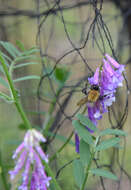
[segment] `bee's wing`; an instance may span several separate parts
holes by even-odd
[[[88,96],[80,100],[77,104],[79,106],[81,106],[88,102]]]

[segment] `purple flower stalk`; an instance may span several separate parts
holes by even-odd
[[[91,86],[94,85],[98,85],[99,89],[100,96],[96,102],[92,105],[89,103],[87,103],[88,116],[91,121],[97,126],[97,121],[101,119],[103,114],[108,111],[108,107],[112,105],[113,102],[115,102],[115,97],[116,89],[120,86],[122,86],[123,77],[122,74],[123,71],[125,66],[120,64],[107,54],[105,54],[105,58],[102,59],[103,63],[102,68],[97,67],[96,72],[95,72],[93,77],[88,78],[89,83]],[[75,137],[76,143],[76,152],[80,153],[79,152],[79,140],[78,135],[76,139]],[[93,132],[88,127],[87,125],[87,129],[91,132]]]
[[[14,159],[18,158],[16,162],[16,166],[15,166],[14,170],[10,171],[9,172],[11,180],[13,180],[20,171],[21,169],[25,169],[24,170],[22,174],[22,184],[20,185],[18,189],[21,190],[47,190],[47,187],[49,187],[49,182],[51,179],[51,177],[47,177],[47,176],[45,172],[44,167],[41,160],[43,160],[46,162],[48,162],[48,156],[46,155],[45,154],[39,144],[41,142],[45,142],[46,140],[41,133],[37,131],[34,129],[29,129],[25,135],[24,140],[18,147],[14,153],[12,157]],[[19,158],[18,156],[19,154]]]

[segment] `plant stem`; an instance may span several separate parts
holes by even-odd
[[[9,187],[7,183],[6,176],[4,170],[4,166],[2,162],[1,153],[0,154],[0,169],[1,171],[0,172],[2,181],[3,181],[4,188],[5,190],[9,190]]]
[[[57,182],[53,173],[51,169],[47,163],[43,160],[43,165],[44,165],[47,172],[52,179],[53,182],[55,186],[56,190],[61,190],[61,188]]]
[[[11,92],[12,95],[17,109],[25,125],[28,129],[31,129],[32,127],[24,111],[23,110],[23,109],[18,99],[18,93],[15,88],[12,80],[10,75],[8,71],[8,67],[6,65],[4,60],[2,56],[0,54],[0,60],[4,70],[6,76],[8,81]]]
[[[85,176],[82,186],[80,190],[84,190],[86,183],[89,173],[89,172],[92,162],[94,155],[94,153],[92,154],[91,155],[90,161],[87,167]]]
[[[68,143],[72,137],[74,133],[74,131],[72,131],[72,132],[66,141],[56,152],[49,160],[50,161],[54,160],[57,156],[57,154],[61,152],[65,147]]]

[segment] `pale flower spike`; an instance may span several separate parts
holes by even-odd
[[[47,190],[47,187],[49,187],[49,182],[51,179],[52,178],[47,176],[43,166],[42,161],[43,160],[46,162],[48,162],[48,157],[44,152],[40,146],[40,142],[46,142],[46,140],[41,133],[34,129],[29,129],[25,135],[24,140],[19,146],[14,153],[12,157],[14,159],[16,159],[18,156],[19,154],[19,157],[16,162],[16,166],[15,166],[14,170],[13,170],[9,172],[11,180],[13,180],[20,171],[22,169],[24,170],[22,174],[22,183],[18,188],[18,190]]]

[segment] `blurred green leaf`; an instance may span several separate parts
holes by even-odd
[[[50,183],[49,190],[56,190],[54,183],[52,183],[52,180]]]
[[[118,180],[118,177],[112,173],[108,171],[96,168],[97,169],[91,169],[90,172],[95,175],[104,177],[114,180]]]
[[[10,103],[14,102],[14,99],[13,99],[7,95],[1,92],[0,93],[0,98],[4,99],[5,101],[9,103],[10,101]]]
[[[1,55],[5,58],[6,62],[6,65],[9,66],[8,61],[11,62],[13,60],[11,58],[2,52],[1,51]]]
[[[4,75],[4,71],[2,66],[0,64],[0,70]]]
[[[68,78],[70,73],[66,68],[62,67],[56,67],[54,74],[56,81],[60,83],[65,83],[65,82]]]
[[[81,160],[74,160],[73,163],[73,172],[76,183],[80,188],[83,183],[84,179],[84,168],[81,162],[79,161]]]
[[[96,148],[96,151],[104,150],[109,148],[112,147],[120,142],[120,138],[116,137],[118,138],[113,138],[106,140],[102,141]]]
[[[8,84],[5,80],[0,77],[0,82],[4,87],[9,88]]]
[[[72,123],[75,129],[78,134],[83,140],[89,144],[92,144],[93,143],[93,139],[91,135],[88,131],[86,127],[81,124],[78,120],[73,120],[73,122]]]
[[[37,48],[32,48],[28,50],[27,50],[22,53],[23,56],[27,56],[38,52],[41,51]]]
[[[15,59],[15,61],[16,63],[21,62],[25,60],[26,60],[26,61],[30,59],[33,60],[39,60],[37,59],[39,58],[34,55],[22,55],[18,57]]]
[[[40,64],[37,62],[26,62],[28,63],[23,63],[15,65],[13,68],[20,68],[26,66],[36,64]]]
[[[12,80],[15,82],[20,82],[21,81],[35,79],[40,80],[40,76],[32,75],[28,76],[26,76]]]
[[[80,161],[82,162],[83,166],[87,166],[89,164],[91,157],[90,149],[89,144],[88,144],[84,141],[81,139],[80,142]]]
[[[24,45],[21,41],[17,40],[16,39],[16,44],[21,51],[25,51],[25,49]]]
[[[100,132],[99,136],[110,135],[114,135],[125,136],[128,134],[122,130],[115,129],[111,129],[109,128],[107,129],[106,129]]]
[[[87,127],[94,131],[97,131],[98,129],[96,127],[90,120],[87,116],[83,116],[85,115],[79,113],[79,114],[76,115],[76,117],[81,121],[79,122],[85,126],[89,126]]]
[[[18,128],[21,130],[27,130],[27,128],[24,123],[22,123],[18,125]]]
[[[15,58],[21,54],[19,50],[13,45],[11,43],[7,42],[0,41],[0,45],[14,58]]]

